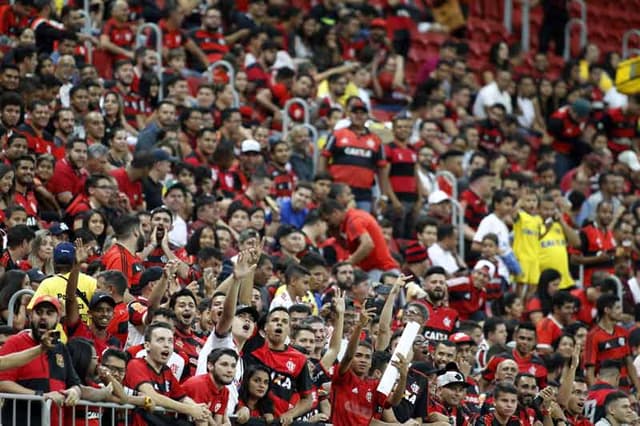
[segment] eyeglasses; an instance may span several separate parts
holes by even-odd
[[[122,375],[125,374],[125,368],[122,368],[111,365],[105,364],[102,365],[107,368],[111,371],[118,374]]]

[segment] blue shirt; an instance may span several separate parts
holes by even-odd
[[[286,199],[280,202],[280,216],[281,224],[288,224],[293,226],[297,228],[297,229],[301,229],[308,213],[308,209],[306,208],[296,211],[293,208],[290,199]]]

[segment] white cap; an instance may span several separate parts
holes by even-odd
[[[640,171],[640,162],[635,152],[630,150],[628,150],[619,154],[618,161],[628,166],[631,170],[635,172]]]
[[[241,148],[241,152],[243,153],[252,152],[256,152],[260,153],[261,151],[260,143],[258,141],[250,139],[249,139],[242,141]]]
[[[449,201],[450,200],[450,196],[445,192],[441,190],[439,190],[432,192],[428,197],[428,203],[431,204],[438,204],[445,201]]]
[[[488,260],[484,259],[478,261],[474,267],[474,270],[487,269],[488,276],[491,278],[494,276],[496,268],[494,264]]]
[[[463,374],[457,371],[447,371],[437,377],[437,387],[442,387],[447,386],[451,384],[458,384],[458,383],[467,385]]]

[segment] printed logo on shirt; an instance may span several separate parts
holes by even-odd
[[[289,360],[286,364],[287,369],[292,373],[294,372],[296,368],[296,364],[293,361]]]
[[[57,366],[61,368],[64,368],[65,364],[64,362],[64,358],[62,354],[55,354],[55,361]]]

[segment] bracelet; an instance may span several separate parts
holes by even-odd
[[[149,396],[145,396],[144,399],[144,408],[146,411],[150,411],[153,406],[153,402],[151,398]]]

